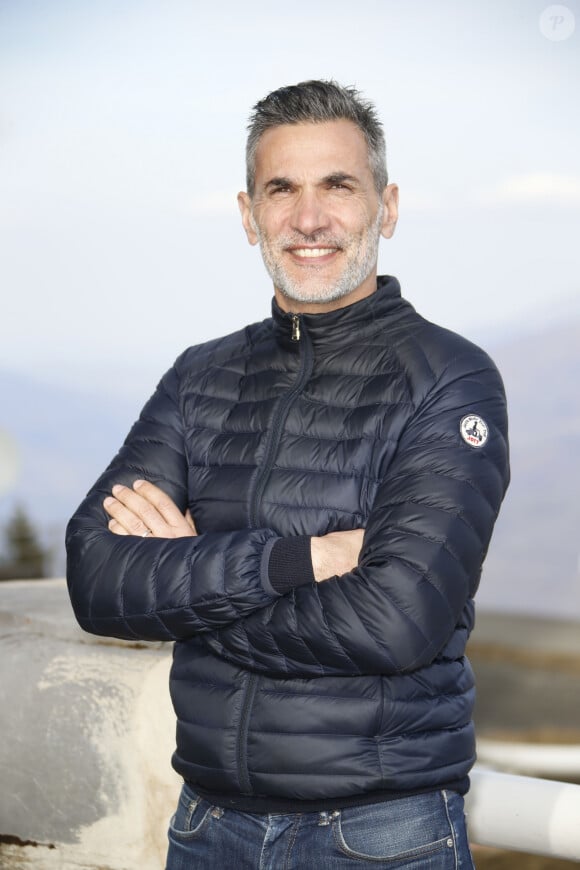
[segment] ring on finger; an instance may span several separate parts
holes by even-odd
[[[149,536],[152,534],[151,530],[148,529],[140,536],[144,538]]]

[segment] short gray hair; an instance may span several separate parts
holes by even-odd
[[[255,187],[255,163],[257,146],[261,137],[268,129],[288,124],[319,123],[343,119],[351,121],[361,130],[367,143],[369,162],[377,192],[380,196],[388,182],[386,162],[386,149],[383,128],[372,103],[362,98],[359,92],[353,87],[344,87],[332,80],[309,80],[296,85],[283,87],[272,92],[254,106],[249,120],[246,150],[246,178],[248,195],[253,198]]]

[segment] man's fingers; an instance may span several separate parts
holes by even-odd
[[[133,485],[133,490],[140,496],[145,499],[147,503],[153,506],[168,525],[180,528],[183,522],[184,516],[172,499],[161,489],[148,481],[142,480],[136,480]]]
[[[115,534],[120,535],[129,535],[129,533],[117,520],[111,519],[108,524],[109,530]]]
[[[108,514],[124,529],[126,534],[143,536],[147,533],[159,538],[173,538],[197,535],[193,519],[183,515],[173,501],[158,487],[146,481],[139,480],[134,483],[133,488],[117,484],[112,489],[113,495],[104,500],[103,504]]]
[[[194,521],[190,511],[189,508],[186,511],[185,518],[187,522],[193,531],[195,536],[197,536],[197,529],[196,529]]]
[[[143,536],[147,531],[154,531],[136,513],[125,505],[116,497],[111,496],[105,499],[103,505],[108,514],[112,518],[108,525],[109,529],[116,534],[125,534]]]
[[[143,535],[148,529],[155,537],[172,537],[172,524],[168,523],[155,505],[147,497],[149,491],[146,487],[142,493],[128,487],[118,484],[113,487],[112,492],[115,499],[120,502],[124,509],[120,508],[117,513],[111,514],[130,530],[130,534]],[[158,488],[148,484],[156,491],[155,496],[159,502]],[[130,512],[134,517],[129,517],[126,511]],[[181,514],[181,522],[184,523],[184,518]]]

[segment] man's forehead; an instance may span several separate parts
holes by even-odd
[[[325,176],[331,173],[343,172],[352,175],[364,174],[366,168],[370,173],[367,144],[363,133],[353,122],[344,119],[334,121],[322,122],[309,122],[282,125],[266,130],[259,140],[256,151],[256,175],[262,176],[260,180],[265,183],[272,177],[291,177],[304,174]]]

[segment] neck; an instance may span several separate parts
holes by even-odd
[[[287,297],[279,288],[274,287],[275,298],[280,309],[288,313],[320,314],[344,308],[373,294],[377,288],[377,275],[375,269],[365,281],[351,292],[336,300],[315,302],[311,301],[305,302]]]

